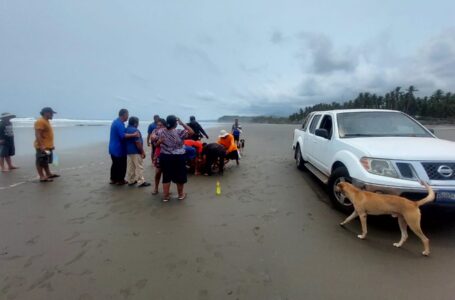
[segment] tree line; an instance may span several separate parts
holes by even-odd
[[[330,103],[322,103],[311,106],[308,106],[289,116],[289,121],[293,123],[301,121],[310,113],[314,111],[321,111],[337,109],[348,109],[361,108],[398,110],[406,113],[414,117],[425,119],[455,119],[455,94],[438,89],[430,96],[420,97],[416,97],[415,94],[418,90],[412,85],[404,91],[401,87],[397,87],[384,95],[378,95],[368,92],[360,93],[355,99],[347,101],[343,103],[334,102]]]

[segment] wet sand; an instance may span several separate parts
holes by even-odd
[[[163,205],[160,196],[151,196],[151,190],[107,185],[110,163],[104,144],[60,152],[60,172],[63,177],[48,185],[31,180],[34,176],[31,157],[18,157],[21,169],[14,173],[0,175],[0,269],[0,299],[283,299],[416,299],[453,299],[455,288],[451,277],[455,264],[455,219],[450,211],[424,211],[424,230],[431,240],[432,254],[428,259],[420,256],[422,245],[413,234],[401,250],[391,246],[400,236],[397,221],[387,217],[369,219],[369,237],[363,242],[355,238],[360,226],[356,221],[343,229],[337,225],[345,216],[331,208],[323,187],[309,174],[295,169],[291,146],[294,125],[246,125],[245,130],[247,142],[240,167],[230,164],[223,177],[190,177],[187,187],[188,199],[182,202],[175,200]],[[455,139],[455,130],[436,129],[441,137]],[[215,196],[215,183],[221,181],[222,196]],[[152,178],[152,168],[147,160],[147,180]],[[214,128],[208,134],[216,136]]]

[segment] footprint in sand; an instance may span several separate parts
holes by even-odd
[[[26,241],[26,245],[32,245],[36,244],[37,240],[39,239],[40,235],[35,235],[37,236],[32,237],[30,240]]]
[[[75,238],[79,236],[81,234],[78,232],[74,232],[72,235],[64,240],[65,242],[70,241]]]

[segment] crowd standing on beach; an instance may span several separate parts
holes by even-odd
[[[176,184],[178,200],[184,200],[187,196],[183,189],[187,181],[187,172],[192,171],[196,175],[203,174],[209,176],[216,170],[219,174],[223,174],[224,164],[229,160],[235,160],[238,166],[240,157],[237,144],[241,129],[236,120],[231,133],[221,130],[217,143],[203,143],[200,139],[209,137],[201,125],[197,122],[195,117],[191,116],[187,124],[174,115],[169,115],[166,119],[162,119],[159,115],[155,115],[153,123],[148,126],[146,145],[151,148],[151,158],[155,171],[154,182],[152,194],[155,195],[159,194],[159,187],[162,182],[163,202],[170,201],[170,193],[171,183]],[[143,138],[139,128],[139,118],[130,115],[127,109],[121,109],[117,118],[112,123],[110,132],[109,151],[112,161],[110,183],[119,186],[127,184],[130,186],[145,187],[152,185],[144,179],[144,161],[146,157]],[[128,128],[124,125],[128,120]]]
[[[151,160],[155,170],[152,195],[159,195],[159,187],[162,182],[163,202],[170,201],[170,193],[171,183],[176,184],[179,200],[183,200],[187,197],[183,187],[187,182],[187,176],[188,170],[196,175],[203,174],[209,177],[215,171],[222,175],[226,161],[235,160],[238,166],[240,157],[239,146],[241,127],[236,119],[230,133],[222,129],[216,143],[204,143],[200,140],[210,138],[203,128],[196,120],[194,116],[190,117],[189,123],[185,123],[173,114],[164,119],[155,114],[153,123],[148,126],[146,144],[151,150]],[[110,184],[118,186],[124,185],[135,186],[141,188],[153,185],[146,181],[144,175],[144,162],[146,155],[143,136],[139,128],[139,118],[130,115],[127,109],[121,109],[118,114],[118,118],[113,121],[110,128],[109,151],[112,162],[110,170]],[[34,122],[35,139],[34,143],[35,153],[35,164],[40,183],[52,182],[61,175],[51,172],[50,166],[56,158],[55,154],[54,133],[51,121],[56,113],[51,107],[44,107],[40,112],[40,117]],[[12,158],[15,154],[14,134],[12,121],[16,116],[9,113],[1,113],[0,118],[0,165],[2,173],[18,169],[12,162]]]

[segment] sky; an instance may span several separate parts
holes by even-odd
[[[193,115],[202,120],[215,119],[223,115],[288,115],[299,108],[322,102],[350,100],[360,92],[384,93],[398,86],[416,85],[420,96],[428,95],[437,89],[455,92],[455,22],[453,18],[454,0],[357,0],[329,1],[283,0],[279,1],[257,0],[240,1],[194,0],[188,1],[158,0],[76,0],[42,0],[38,1],[0,0],[0,111],[8,111],[23,117],[36,117],[43,106],[52,106],[60,118],[95,119],[113,119],[120,108],[127,108],[133,116],[149,119],[156,113],[162,115],[175,114],[183,118]]]

